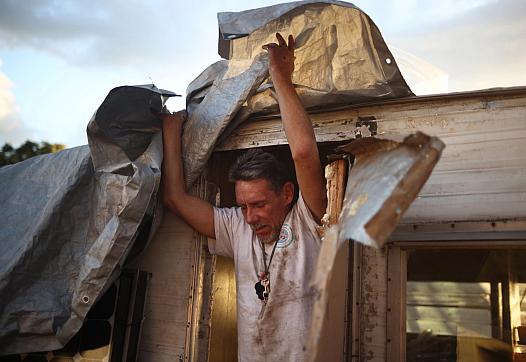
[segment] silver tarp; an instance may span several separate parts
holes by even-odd
[[[144,220],[158,219],[157,196],[162,158],[161,122],[156,115],[163,109],[166,98],[175,94],[159,90],[153,86],[125,87],[113,88],[88,124],[89,145],[65,150],[57,153],[35,157],[20,163],[0,168],[0,297],[0,355],[61,348],[80,328],[87,313],[98,297],[119,273],[141,228],[146,226]]]
[[[206,137],[194,132],[187,133],[182,143],[186,146],[185,167],[188,185],[192,183],[203,168],[204,164],[215,144],[219,142],[249,116],[278,112],[277,102],[272,93],[272,82],[266,71],[266,52],[261,48],[265,43],[276,42],[275,33],[279,32],[286,36],[291,33],[296,40],[294,83],[304,105],[310,110],[378,99],[398,98],[412,95],[378,29],[369,17],[354,5],[340,1],[301,1],[234,13],[218,13],[219,31],[219,53],[225,60],[219,61],[208,68],[187,87],[187,101],[190,118],[187,127],[193,130],[200,129]]]

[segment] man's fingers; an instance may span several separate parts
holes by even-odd
[[[274,43],[271,43],[263,45],[263,49],[268,50],[271,48],[282,47],[287,47],[288,50],[293,51],[294,51],[295,47],[295,42],[293,36],[291,35],[288,36],[288,44],[280,33],[276,33],[276,37],[278,41],[278,44]]]
[[[285,41],[285,40],[280,33],[276,33],[276,37],[278,41],[279,45],[280,46],[284,46],[286,47],[287,45]]]
[[[262,46],[263,49],[268,51],[269,49],[278,47],[279,46],[275,43],[268,43],[270,44],[266,44]]]
[[[295,43],[294,38],[292,35],[289,35],[288,38],[288,48],[290,51],[294,51],[295,47]]]

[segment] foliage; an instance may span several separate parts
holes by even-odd
[[[60,144],[52,144],[44,141],[40,143],[38,143],[28,140],[17,148],[12,147],[9,143],[5,143],[2,147],[0,151],[0,167],[5,165],[12,164],[22,161],[34,156],[50,153],[53,153],[64,149],[66,145]]]

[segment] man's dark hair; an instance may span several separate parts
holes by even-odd
[[[289,171],[282,162],[277,159],[273,154],[263,151],[260,149],[250,149],[236,159],[229,172],[229,178],[231,182],[242,181],[249,181],[259,179],[266,179],[271,183],[272,187],[275,192],[280,192],[284,184],[289,181],[293,181]]]

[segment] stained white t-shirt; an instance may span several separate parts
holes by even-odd
[[[254,286],[259,280],[258,276],[265,271],[262,247],[256,235],[244,219],[240,208],[214,208],[214,219],[216,240],[210,238],[208,244],[211,253],[234,258],[237,287],[238,358],[240,362],[249,361],[303,361],[303,345],[309,329],[313,303],[313,294],[308,285],[314,272],[321,241],[316,229],[317,224],[300,194],[299,198],[286,217],[282,227],[275,253],[269,269],[271,291],[266,305],[258,298]],[[273,244],[265,245],[267,264],[270,259]]]

